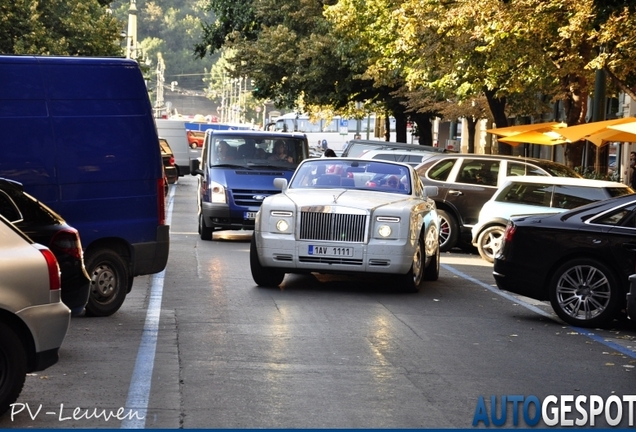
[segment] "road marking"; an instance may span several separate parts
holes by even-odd
[[[565,324],[559,321],[552,315],[535,306],[528,303],[516,297],[486,283],[472,277],[448,265],[441,264],[441,267],[458,276],[464,279],[474,283],[488,290],[497,295],[505,298],[529,310],[552,320],[569,328],[573,331],[578,333],[619,352],[625,355],[636,359],[636,352],[631,350],[616,343],[605,339],[605,337],[597,335],[589,330]]]
[[[159,324],[161,312],[161,306],[165,274],[165,269],[159,273],[153,274],[150,291],[150,295],[144,327],[126,402],[126,412],[135,412],[139,415],[125,418],[121,424],[120,429],[141,429],[145,427],[155,358]],[[171,186],[168,201],[168,205],[166,217],[166,223],[170,226],[174,200],[175,188]]]

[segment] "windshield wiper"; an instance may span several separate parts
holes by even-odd
[[[222,163],[224,164],[216,164],[211,167],[233,168],[237,168],[241,169],[252,170],[253,168],[244,165],[234,164]]]

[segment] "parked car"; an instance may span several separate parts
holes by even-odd
[[[364,159],[385,160],[406,163],[414,167],[416,167],[435,153],[428,150],[412,149],[375,149],[371,150],[365,151],[357,157]]]
[[[636,260],[636,193],[588,204],[559,214],[513,217],[507,226],[500,253],[495,257],[493,274],[498,288],[539,300],[549,300],[557,315],[568,324],[581,327],[601,327],[621,316],[626,304],[626,297],[629,287],[629,276],[634,273]]]
[[[199,131],[187,130],[187,138],[189,146],[193,149],[201,148],[203,146],[203,142],[205,137],[205,132],[203,131]]]
[[[472,227],[472,244],[476,246],[482,258],[492,263],[500,248],[506,226],[511,216],[547,213],[559,213],[592,202],[634,193],[630,187],[622,183],[598,180],[558,177],[531,176],[533,177],[510,177],[483,206],[480,212],[478,222]]]
[[[308,157],[309,152],[306,136],[298,133],[266,132],[243,130],[216,130],[208,129],[201,157],[191,161],[191,174],[198,176],[198,231],[202,240],[212,240],[214,230],[222,230],[253,229],[256,215],[263,200],[268,196],[278,192],[272,181],[277,177],[284,177],[290,179],[299,163]]]
[[[255,283],[260,286],[276,286],[281,283],[286,273],[370,273],[394,275],[396,285],[408,291],[417,291],[422,280],[437,280],[439,273],[439,223],[433,199],[428,198],[436,193],[436,188],[424,188],[414,169],[408,165],[381,161],[362,161],[358,159],[325,158],[306,160],[300,164],[289,185],[284,177],[276,179],[275,184],[283,193],[266,197],[257,215],[250,250],[250,267]]]
[[[498,155],[448,154],[433,155],[416,168],[424,184],[438,187],[439,193],[435,200],[441,221],[440,235],[441,251],[447,251],[456,246],[471,246],[471,229],[478,219],[479,213],[483,205],[495,192],[508,176],[533,176],[580,177],[573,169],[547,160]]]
[[[46,247],[36,243],[0,215],[0,415],[6,412],[17,399],[23,387],[27,373],[44,370],[57,362],[59,358],[59,350],[65,338],[70,322],[70,310],[60,300],[60,274],[55,255]]]
[[[341,155],[341,157],[359,157],[364,153],[371,150],[388,150],[395,151],[399,150],[406,151],[425,151],[435,154],[448,152],[448,150],[442,149],[437,147],[414,144],[400,143],[375,140],[369,140],[355,139],[348,142]]]
[[[5,217],[35,242],[48,247],[56,257],[61,273],[61,298],[65,305],[71,309],[73,315],[78,315],[83,311],[87,303],[89,296],[90,279],[84,265],[82,247],[78,231],[67,224],[61,216],[32,196],[24,192],[23,185],[18,182],[0,178],[0,214]],[[17,207],[18,213],[13,209]]]
[[[177,168],[175,164],[175,160],[174,155],[170,146],[167,140],[160,137],[159,140],[164,170],[168,184],[173,184],[177,182],[179,176]]]

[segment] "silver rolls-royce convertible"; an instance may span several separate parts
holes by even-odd
[[[256,217],[250,252],[251,273],[258,286],[279,286],[287,273],[304,273],[389,274],[391,283],[405,291],[417,291],[423,280],[438,280],[440,258],[439,241],[439,222],[434,201],[430,198],[437,194],[437,187],[424,187],[414,169],[407,164],[350,158],[321,158],[302,161],[288,185],[286,178],[274,179],[275,186],[281,189],[281,193],[266,197]]]

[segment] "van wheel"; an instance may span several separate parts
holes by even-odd
[[[213,229],[206,226],[204,222],[203,216],[201,213],[199,216],[199,229],[198,231],[200,235],[201,240],[205,240],[208,241],[212,240]]]
[[[9,409],[10,405],[16,401],[22,390],[25,381],[27,370],[27,356],[23,345],[19,337],[10,327],[3,323],[0,323],[0,416]]]
[[[262,266],[258,257],[256,243],[254,233],[252,236],[250,247],[250,267],[253,279],[258,286],[267,287],[276,287],[280,285],[284,279],[285,273],[279,270]]]
[[[439,245],[440,251],[445,252],[450,250],[457,245],[459,234],[459,226],[454,216],[443,210],[437,210],[440,224]]]
[[[99,249],[86,254],[85,261],[86,269],[91,279],[89,300],[86,306],[86,315],[103,317],[112,315],[120,308],[125,299],[128,288],[129,281],[129,277],[126,265],[122,258],[118,254],[111,250],[107,249]]]

